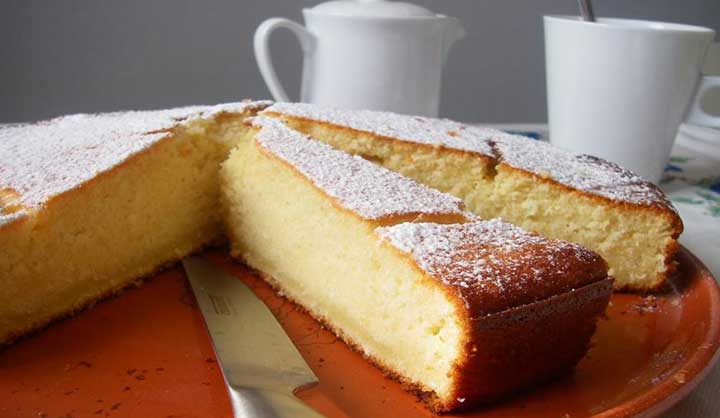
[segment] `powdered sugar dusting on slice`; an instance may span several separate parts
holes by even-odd
[[[635,174],[614,164],[596,157],[574,154],[546,143],[519,136],[507,135],[492,140],[499,158],[503,163],[552,179],[561,184],[613,200],[644,205],[661,204],[673,208],[661,190]]]
[[[292,166],[324,192],[338,201],[341,206],[356,213],[364,219],[376,220],[390,216],[430,214],[463,214],[463,205],[461,200],[417,183],[417,182],[358,157],[337,150],[325,144],[311,139],[287,127],[280,120],[264,117],[255,117],[252,124],[260,129],[255,138],[259,145],[266,150]]]
[[[605,278],[603,263],[598,255],[580,245],[546,238],[530,233],[499,219],[458,224],[406,223],[376,229],[379,236],[398,249],[411,255],[419,267],[437,280],[457,290],[460,296],[470,305],[477,301],[482,305],[477,307],[481,313],[489,313],[541,299],[576,288],[593,281]]]
[[[0,128],[0,191],[10,191],[18,197],[15,203],[26,209],[20,212],[4,213],[0,203],[0,225],[21,218],[27,210],[40,207],[52,197],[77,187],[81,184],[112,168],[167,136],[167,131],[177,124],[199,118],[209,118],[221,113],[239,113],[252,109],[258,109],[268,106],[270,102],[241,102],[210,106],[197,106],[154,111],[136,111],[99,114],[79,114],[61,117],[36,123]]]
[[[582,155],[575,155],[542,142],[492,129],[462,124],[451,120],[409,116],[386,112],[342,110],[301,103],[276,103],[265,111],[284,115],[318,121],[405,141],[479,153],[495,160],[553,180],[566,186],[615,201],[647,206],[660,206],[674,210],[673,206],[658,188],[629,171],[599,158]]]
[[[320,121],[347,127],[380,136],[439,147],[440,146],[492,156],[492,150],[487,142],[488,139],[502,133],[497,130],[468,125],[445,119],[436,119],[424,117],[403,115],[389,112],[358,110],[343,110],[302,103],[277,103],[270,107],[266,111],[302,118]]]

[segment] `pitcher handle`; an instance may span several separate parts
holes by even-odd
[[[315,44],[315,39],[313,35],[301,25],[289,19],[275,17],[266,20],[260,24],[255,33],[254,38],[254,49],[255,55],[260,72],[272,95],[276,101],[285,102],[289,101],[288,95],[278,79],[277,74],[272,63],[269,46],[269,41],[272,31],[278,28],[284,28],[288,29],[297,36],[306,61],[309,54],[313,51]]]

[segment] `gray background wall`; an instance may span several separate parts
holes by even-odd
[[[251,43],[254,30],[261,21],[270,16],[283,16],[299,20],[301,7],[313,6],[321,1],[266,0],[255,2],[236,0],[1,0],[0,5],[0,122],[29,121],[67,113],[156,108],[237,100],[244,97],[267,98],[269,94],[256,68]],[[514,121],[539,122],[546,119],[543,46],[541,16],[545,14],[576,14],[576,0],[415,0],[435,11],[461,18],[468,30],[468,37],[456,45],[449,58],[445,71],[441,113],[445,116],[468,121],[505,122]],[[704,25],[720,31],[720,0],[595,0],[596,13],[602,16],[644,18]],[[272,42],[276,66],[288,90],[297,96],[301,56],[296,41],[288,33],[276,33]]]

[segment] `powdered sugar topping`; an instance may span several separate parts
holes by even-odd
[[[595,253],[577,244],[548,239],[525,231],[500,219],[459,224],[405,223],[376,229],[379,236],[400,250],[410,254],[420,268],[439,281],[456,289],[466,301],[483,300],[482,312],[488,313],[521,303],[526,303],[557,293],[579,287],[587,282],[605,277],[600,270],[600,277],[594,277],[586,266],[597,266],[600,259]],[[584,269],[588,271],[579,277],[570,272]]]
[[[546,143],[492,129],[464,124],[445,119],[436,119],[403,115],[386,112],[342,110],[301,103],[276,103],[265,111],[301,118],[319,121],[350,128],[380,136],[418,143],[478,153],[493,159],[496,164],[503,163],[555,181],[569,187],[612,200],[647,206],[658,205],[674,209],[662,192],[656,187],[633,173],[607,161],[586,155],[578,155],[553,147]]]
[[[289,128],[278,120],[266,117],[255,117],[252,124],[260,129],[255,138],[259,145],[266,150],[292,166],[324,192],[335,199],[343,207],[356,213],[364,219],[376,220],[390,216],[432,214],[463,214],[463,204],[459,199],[419,184],[412,180],[389,170],[385,169],[357,156],[353,156],[311,139]]]
[[[39,208],[52,197],[72,189],[119,164],[150,146],[168,135],[168,130],[177,124],[199,118],[209,118],[221,113],[239,113],[251,109],[258,109],[268,106],[270,102],[240,102],[211,106],[197,106],[155,111],[136,111],[99,114],[77,114],[31,124],[11,126],[0,128],[0,224],[11,222],[25,215],[28,208]],[[2,209],[9,203],[23,209],[11,213]]]
[[[360,110],[343,110],[302,103],[277,103],[267,109],[266,112],[273,112],[296,117],[320,121],[348,127],[357,130],[371,133],[375,135],[439,147],[444,147],[477,153],[488,156],[492,155],[492,150],[487,141],[500,132],[493,129],[472,126],[445,119],[436,119],[424,117],[403,115],[387,112]]]
[[[612,200],[645,205],[660,203],[672,207],[662,192],[656,187],[635,174],[614,164],[596,157],[574,154],[546,143],[519,136],[506,135],[493,139],[492,143],[500,160],[504,163],[553,180],[566,186],[608,198]]]

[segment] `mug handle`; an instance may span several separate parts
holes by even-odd
[[[305,60],[314,49],[315,45],[315,39],[313,35],[301,25],[289,19],[281,18],[269,18],[261,23],[257,29],[254,36],[254,49],[255,55],[260,72],[272,95],[275,100],[281,102],[288,102],[289,98],[278,78],[272,62],[269,47],[269,41],[272,31],[278,28],[287,28],[298,37]]]
[[[707,91],[713,88],[720,88],[720,76],[703,76],[701,80],[696,94],[694,98],[688,114],[687,121],[689,123],[703,126],[714,127],[720,127],[720,115],[713,115],[704,111],[702,107],[702,98]]]

